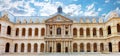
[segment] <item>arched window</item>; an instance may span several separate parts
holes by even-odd
[[[91,50],[91,48],[90,43],[87,43],[87,52],[90,52]]]
[[[100,52],[103,52],[104,50],[104,44],[102,43],[100,43]]]
[[[118,50],[120,53],[120,42],[118,42]]]
[[[90,29],[88,27],[86,30],[86,35],[89,36],[90,36]]]
[[[45,29],[43,27],[41,30],[41,36],[45,36]]]
[[[84,32],[83,28],[80,28],[80,36],[83,36]]]
[[[27,52],[31,52],[31,45],[32,44],[28,43],[27,48]]]
[[[99,35],[102,36],[103,36],[103,29],[101,27],[99,30]]]
[[[11,35],[11,27],[9,25],[7,28],[7,34],[10,35]]]
[[[10,44],[8,43],[6,43],[5,50],[5,52],[9,52],[10,48]]]
[[[61,27],[57,28],[57,35],[61,35],[61,28],[59,28]]]
[[[97,44],[95,43],[93,44],[94,52],[97,52]]]
[[[21,47],[21,52],[24,52],[24,44],[22,42]]]
[[[120,24],[117,24],[117,32],[119,32],[120,34]]]
[[[16,28],[16,36],[20,35],[19,34],[19,28]]]
[[[28,31],[28,36],[32,36],[32,28],[29,28]]]
[[[80,45],[80,52],[84,52],[84,44],[82,42]]]
[[[16,43],[14,47],[14,52],[17,52],[18,50],[18,44]]]
[[[107,31],[108,31],[108,35],[112,34],[111,33],[111,28],[112,27],[108,26]]]
[[[112,44],[113,43],[109,42],[109,52],[112,52]]]
[[[44,52],[44,44],[42,42],[40,50],[42,52]]]
[[[93,36],[96,36],[96,28],[93,28]]]
[[[36,42],[34,45],[34,52],[38,52],[37,51],[38,46]]]
[[[0,25],[0,34],[1,32],[1,23]]]
[[[25,36],[26,30],[25,28],[22,28],[22,36]]]
[[[73,52],[77,52],[77,43],[74,43],[73,46]]]
[[[35,36],[38,36],[38,28],[35,28]]]
[[[77,36],[77,28],[73,28],[73,36]]]

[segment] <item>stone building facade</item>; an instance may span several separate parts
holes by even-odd
[[[0,17],[0,54],[5,53],[34,53],[51,52],[105,52],[120,52],[120,19],[119,15],[115,12],[114,11],[110,12],[108,19],[105,23],[103,20],[104,19],[98,19],[98,23],[94,17],[90,22],[90,19],[86,19],[86,21],[85,21],[81,19],[79,20],[81,21],[77,22],[71,19],[63,14],[62,9],[60,6],[58,9],[58,12],[52,16],[41,22],[38,21],[40,20],[36,20],[34,23],[31,19],[28,23],[26,20],[20,21],[21,20],[16,20],[16,22],[11,22],[9,17],[7,13]]]

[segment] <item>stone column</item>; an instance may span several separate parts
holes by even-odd
[[[94,46],[92,42],[90,46],[91,46],[91,52],[94,52]]]
[[[56,52],[56,40],[54,43],[54,52]]]
[[[100,36],[99,29],[97,29],[97,36],[99,39]]]
[[[12,28],[11,32],[11,36],[14,37],[17,35],[14,33],[16,33],[16,29],[14,28]]]
[[[52,25],[52,34],[54,37],[54,25]]]
[[[86,28],[84,28],[84,36],[86,39]]]
[[[24,48],[24,53],[27,53],[27,43],[23,44],[26,46],[24,46],[25,50]]]
[[[38,42],[38,45],[37,50],[38,48],[37,53],[40,53],[40,44]]]
[[[71,49],[70,46],[70,41],[67,43],[69,43],[68,52],[72,52],[69,50]]]
[[[84,45],[84,52],[87,52],[87,47],[85,42]]]
[[[22,52],[21,51],[21,46],[18,42],[18,53]]]
[[[90,28],[90,37],[93,38],[93,28]]]
[[[55,34],[56,36],[56,29],[57,31],[56,26],[55,24],[55,30],[54,28]]]
[[[54,45],[52,40],[52,52],[54,52]]]
[[[34,51],[34,45],[35,44],[31,43],[31,53],[35,52]]]
[[[100,45],[101,44],[97,43],[97,51],[100,52]]]
[[[24,28],[26,29],[25,34],[25,38],[28,38],[28,28]]]
[[[19,38],[23,37],[22,36],[22,30],[23,29],[19,28]]]
[[[77,48],[78,48],[77,52],[80,52],[80,45],[78,43]]]
[[[41,30],[41,29],[38,28],[38,38],[42,37],[41,36],[41,32],[40,34]]]
[[[41,29],[39,29],[39,37],[41,37]]]
[[[81,37],[80,36],[80,32],[78,28],[77,30],[77,38]]]
[[[119,43],[113,42],[112,44],[112,48],[113,52],[119,52],[118,49],[119,51],[118,47]]]
[[[70,36],[71,35],[70,32],[70,26],[69,24],[68,31],[68,35]]]
[[[9,49],[10,53],[14,53],[14,44],[12,43],[10,43],[10,48]]]
[[[32,38],[34,38],[35,34],[35,29],[32,28]]]
[[[111,26],[111,32],[112,36],[117,35],[117,29],[116,25],[112,25],[114,26]]]

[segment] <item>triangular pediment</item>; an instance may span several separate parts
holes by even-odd
[[[48,23],[60,23],[67,22],[71,22],[73,21],[68,18],[59,14],[60,15],[56,15],[52,17],[47,19],[45,22]]]

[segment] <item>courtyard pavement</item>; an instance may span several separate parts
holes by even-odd
[[[89,52],[91,53],[83,52],[79,52],[81,53],[5,53],[0,55],[1,56],[120,56],[120,53],[93,53]]]

